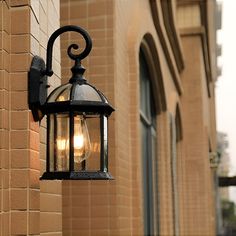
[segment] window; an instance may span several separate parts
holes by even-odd
[[[156,177],[157,177],[155,165],[156,163],[156,145],[157,141],[156,134],[156,112],[154,108],[154,102],[151,89],[151,84],[150,77],[147,64],[145,60],[145,57],[141,49],[139,57],[140,67],[140,117],[141,139],[141,148],[143,180],[143,198],[144,207],[143,205],[144,219],[144,232],[145,236],[154,235],[154,232],[157,232],[158,226],[158,218],[156,214],[158,211],[156,210],[157,206],[157,193],[156,189],[157,181]]]

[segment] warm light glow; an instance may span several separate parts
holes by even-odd
[[[66,139],[64,139],[58,138],[57,141],[57,147],[59,151],[62,151],[66,149]]]
[[[74,162],[78,164],[88,158],[91,152],[91,144],[86,122],[83,116],[75,116],[74,121],[74,140],[73,138],[74,144]],[[69,152],[69,139],[66,139],[65,136],[61,136],[57,138],[56,142],[58,153],[58,159],[68,158]]]
[[[84,138],[82,134],[81,135],[75,136],[74,137],[74,148],[77,149],[82,149],[84,146]]]
[[[83,161],[88,158],[91,152],[91,146],[90,139],[88,131],[86,122],[83,116],[77,116],[75,117],[74,130],[74,155],[75,163],[80,163]]]

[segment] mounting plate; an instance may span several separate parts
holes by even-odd
[[[47,97],[47,86],[48,88],[47,81],[47,76],[43,73],[45,70],[45,64],[44,60],[40,57],[38,56],[34,56],[31,65],[30,70],[28,73],[28,99],[29,109],[31,109],[35,121],[39,121],[43,118],[42,105],[44,105],[46,101]]]

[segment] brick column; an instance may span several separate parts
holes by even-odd
[[[10,7],[5,1],[1,1],[0,4],[0,168],[0,207],[0,235],[10,235],[10,207],[9,203],[10,193],[10,170],[9,172],[10,164],[10,120],[9,122],[10,114],[10,85],[9,81],[10,47],[10,22],[6,19],[9,19],[10,13]]]
[[[202,51],[202,41],[200,35],[195,35],[187,34],[182,36],[182,42],[185,58],[186,67],[182,75],[182,80],[185,93],[182,100],[184,131],[184,140],[185,154],[183,160],[184,173],[183,178],[183,184],[185,195],[185,207],[182,225],[183,232],[188,235],[215,235],[214,231],[215,227],[213,206],[214,202],[213,195],[213,186],[209,158],[209,130],[205,122],[207,101],[206,80],[204,68],[204,61]]]
[[[33,55],[39,55],[44,58],[46,54],[46,45],[48,38],[54,30],[59,27],[59,0],[40,1],[32,0],[11,0],[11,1],[0,1],[0,110],[0,201],[0,234],[3,235],[62,235],[61,230],[62,226],[61,213],[61,182],[44,182],[40,184],[39,177],[45,166],[45,119],[40,123],[34,122],[31,113],[28,109],[27,73],[29,69],[31,61]],[[56,86],[60,84],[60,52],[59,47],[60,43],[59,40],[55,43],[54,52],[53,69],[56,73],[50,80],[51,90]]]

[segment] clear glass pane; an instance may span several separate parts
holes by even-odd
[[[70,89],[72,85],[70,84],[67,84],[63,85],[54,90],[49,96],[48,100],[49,104],[51,102],[60,101],[64,101],[69,100],[70,93]]]
[[[73,100],[91,101],[102,101],[101,97],[95,89],[89,85],[85,84],[81,85],[78,84],[75,89],[75,92]]]
[[[78,166],[90,156],[91,152],[91,147],[90,136],[88,131],[87,122],[85,116],[81,115],[76,115],[74,118],[74,155],[75,169],[77,165]]]
[[[46,118],[49,119],[49,132],[48,130],[49,134],[49,138],[48,142],[49,146],[49,153],[50,167],[50,171],[54,171],[54,159],[55,147],[54,143],[55,145],[54,139],[55,139],[54,135],[55,135],[54,129],[55,131],[55,123],[54,114],[51,114]]]
[[[72,85],[70,83],[58,96],[56,99],[56,101],[68,101],[70,100],[71,88]]]
[[[147,62],[146,64],[145,58],[142,52],[140,52],[140,59],[139,57],[140,63],[140,109],[144,116],[149,120],[151,119],[151,87],[150,78]]]
[[[86,170],[99,170],[100,168],[100,152],[101,148],[100,141],[100,117],[96,115],[85,116],[83,117],[84,121],[82,123],[81,118],[81,116],[77,115],[78,116],[75,116],[75,134],[79,134],[80,130],[83,130],[83,137],[84,141],[83,142],[81,138],[74,138],[74,142],[77,139],[77,152],[76,150],[76,146],[74,143],[75,151],[75,170],[80,170],[84,168],[84,165]],[[81,155],[79,158],[81,158],[84,154],[84,162],[79,162],[78,160],[79,153]],[[86,144],[86,140],[90,140],[90,144]],[[80,123],[80,125],[77,125],[76,124],[76,123]],[[82,144],[84,145],[83,150],[82,148]],[[84,126],[83,128],[78,126],[82,126],[81,125]]]
[[[56,115],[51,115],[50,119],[52,128],[50,130],[50,171],[68,171],[69,167],[69,115],[67,114],[54,114]]]

